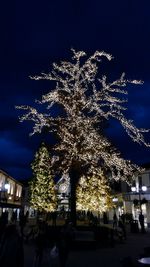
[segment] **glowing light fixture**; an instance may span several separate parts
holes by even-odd
[[[136,187],[131,187],[131,191],[134,192],[136,192]]]
[[[145,191],[143,192],[147,191],[147,186],[142,186],[142,191]]]
[[[115,197],[111,200],[114,202],[118,202],[118,198],[116,197]]]
[[[4,188],[8,191],[10,188],[10,184],[8,183],[7,182],[4,186]]]

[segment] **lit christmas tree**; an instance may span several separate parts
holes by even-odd
[[[112,147],[110,142],[104,135],[104,129],[103,122],[112,118],[117,120],[123,127],[127,133],[132,139],[135,142],[149,146],[144,139],[143,133],[149,131],[144,129],[138,129],[131,120],[128,120],[125,115],[125,102],[128,101],[121,96],[127,95],[127,91],[124,89],[129,83],[136,84],[141,84],[141,81],[133,80],[126,80],[124,74],[117,80],[109,82],[105,75],[98,79],[98,65],[103,57],[111,61],[112,56],[104,52],[97,51],[90,57],[84,61],[83,57],[87,55],[83,51],[75,52],[72,48],[73,56],[71,62],[62,61],[59,65],[54,63],[52,71],[47,74],[43,73],[39,76],[31,77],[32,79],[39,80],[43,79],[56,82],[55,88],[45,95],[42,96],[42,100],[37,103],[47,106],[47,112],[40,112],[32,106],[19,106],[20,109],[26,110],[26,114],[21,117],[21,121],[27,120],[35,122],[32,134],[41,133],[45,127],[51,132],[55,132],[59,141],[53,148],[53,156],[52,163],[53,167],[57,166],[57,170],[63,175],[69,173],[71,185],[71,208],[72,214],[75,214],[75,199],[76,183],[82,175],[88,176],[101,166],[102,171],[106,174],[105,178],[118,180],[121,179],[130,182],[135,171],[139,172],[140,168],[128,160],[124,160],[119,153]],[[59,115],[54,117],[55,104],[61,106],[61,111]]]
[[[77,186],[76,195],[76,202],[77,210],[94,211],[101,213],[105,212],[112,208],[113,208],[114,204],[113,203],[111,194],[111,190],[107,183],[106,179],[102,172],[99,174],[95,174],[91,176],[93,177],[84,177],[86,176],[81,177]]]
[[[30,191],[31,195],[30,202],[32,207],[40,211],[51,212],[55,211],[57,207],[57,199],[56,194],[55,185],[50,165],[51,161],[50,162],[49,152],[43,142],[42,144],[38,151],[35,155],[35,158],[31,166],[33,171],[33,179],[30,183]]]

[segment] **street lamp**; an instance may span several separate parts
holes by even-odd
[[[111,200],[115,203],[118,202],[118,198],[116,197],[115,197]]]
[[[141,195],[142,193],[147,191],[147,187],[143,185],[144,186],[138,187],[133,186],[132,185],[131,190],[134,194],[135,191],[137,193],[139,197],[140,209],[140,210],[142,214],[141,201]]]
[[[4,186],[4,187],[7,192],[10,188],[10,184],[8,183],[7,182]]]
[[[4,187],[1,187],[0,190],[0,203],[2,201],[7,202],[7,194],[10,189],[10,184],[9,183],[5,183]]]

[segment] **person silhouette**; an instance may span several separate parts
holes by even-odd
[[[116,228],[117,227],[118,219],[116,213],[114,213],[113,218],[113,228]]]
[[[144,220],[144,215],[142,214],[142,210],[139,215],[139,221],[141,228],[141,232],[144,233],[145,233]]]
[[[67,222],[62,228],[59,238],[57,242],[58,249],[59,253],[59,259],[60,265],[61,267],[65,267],[66,265],[67,259],[70,251],[72,247],[73,241],[75,237],[75,230],[73,226],[72,222]]]

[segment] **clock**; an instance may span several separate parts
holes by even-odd
[[[59,188],[60,193],[66,193],[66,192],[68,188],[67,184],[61,184],[59,187]]]

